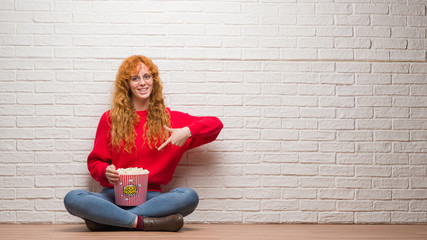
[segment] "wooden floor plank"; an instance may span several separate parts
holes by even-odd
[[[312,239],[325,240],[351,240],[355,239],[372,240],[427,240],[427,225],[332,225],[290,224],[186,224],[182,230],[176,233],[166,232],[147,232],[127,231],[105,232],[89,232],[84,225],[37,225],[15,224],[0,224],[0,239],[11,240],[32,239],[30,240],[63,239],[67,240],[76,239],[111,240],[124,239],[128,240],[137,239],[161,239],[192,240],[206,239],[207,240],[228,239],[239,240],[266,239],[281,240],[285,239],[298,240]]]

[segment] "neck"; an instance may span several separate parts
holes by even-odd
[[[143,111],[148,110],[149,105],[149,101],[148,100],[143,102],[139,101],[135,101],[134,99],[133,104],[134,102],[134,107],[136,111]]]

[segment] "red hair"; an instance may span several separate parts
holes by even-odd
[[[139,124],[140,118],[136,112],[133,104],[132,95],[129,85],[129,81],[131,74],[136,73],[142,62],[148,69],[153,78],[153,86],[149,101],[149,105],[147,113],[147,120],[143,128],[143,142],[148,144],[149,148],[157,147],[162,142],[166,141],[170,135],[163,127],[164,125],[170,127],[170,115],[166,109],[162,92],[163,88],[161,80],[159,76],[158,67],[147,57],[139,55],[135,55],[129,57],[123,61],[117,73],[114,85],[114,90],[110,115],[112,127],[111,128],[111,142],[114,149],[119,150],[123,145],[125,152],[131,152],[135,145],[136,136],[135,125]]]

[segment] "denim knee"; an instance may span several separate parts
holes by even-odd
[[[78,199],[82,196],[88,193],[88,191],[82,190],[73,190],[69,192],[68,192],[64,198],[64,205],[66,209],[69,213],[73,213],[76,208],[77,207],[81,204]]]
[[[184,205],[185,205],[187,209],[192,209],[191,212],[196,208],[199,202],[199,198],[197,192],[192,189],[188,188],[177,188],[172,191],[179,192],[183,197]]]

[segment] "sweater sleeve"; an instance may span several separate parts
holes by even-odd
[[[202,117],[192,116],[188,114],[174,111],[175,112],[171,112],[171,116],[175,116],[178,118],[179,126],[171,126],[174,127],[183,127],[187,126],[190,130],[192,135],[187,142],[187,149],[191,149],[213,141],[217,138],[219,134],[223,127],[222,123],[217,117],[209,116]]]
[[[93,178],[97,181],[103,186],[111,185],[105,175],[106,169],[111,163],[111,150],[109,146],[110,140],[109,129],[110,131],[110,125],[108,120],[109,116],[109,110],[102,115],[102,116],[99,122],[95,137],[94,146],[93,150],[89,155],[87,159],[88,170]]]

